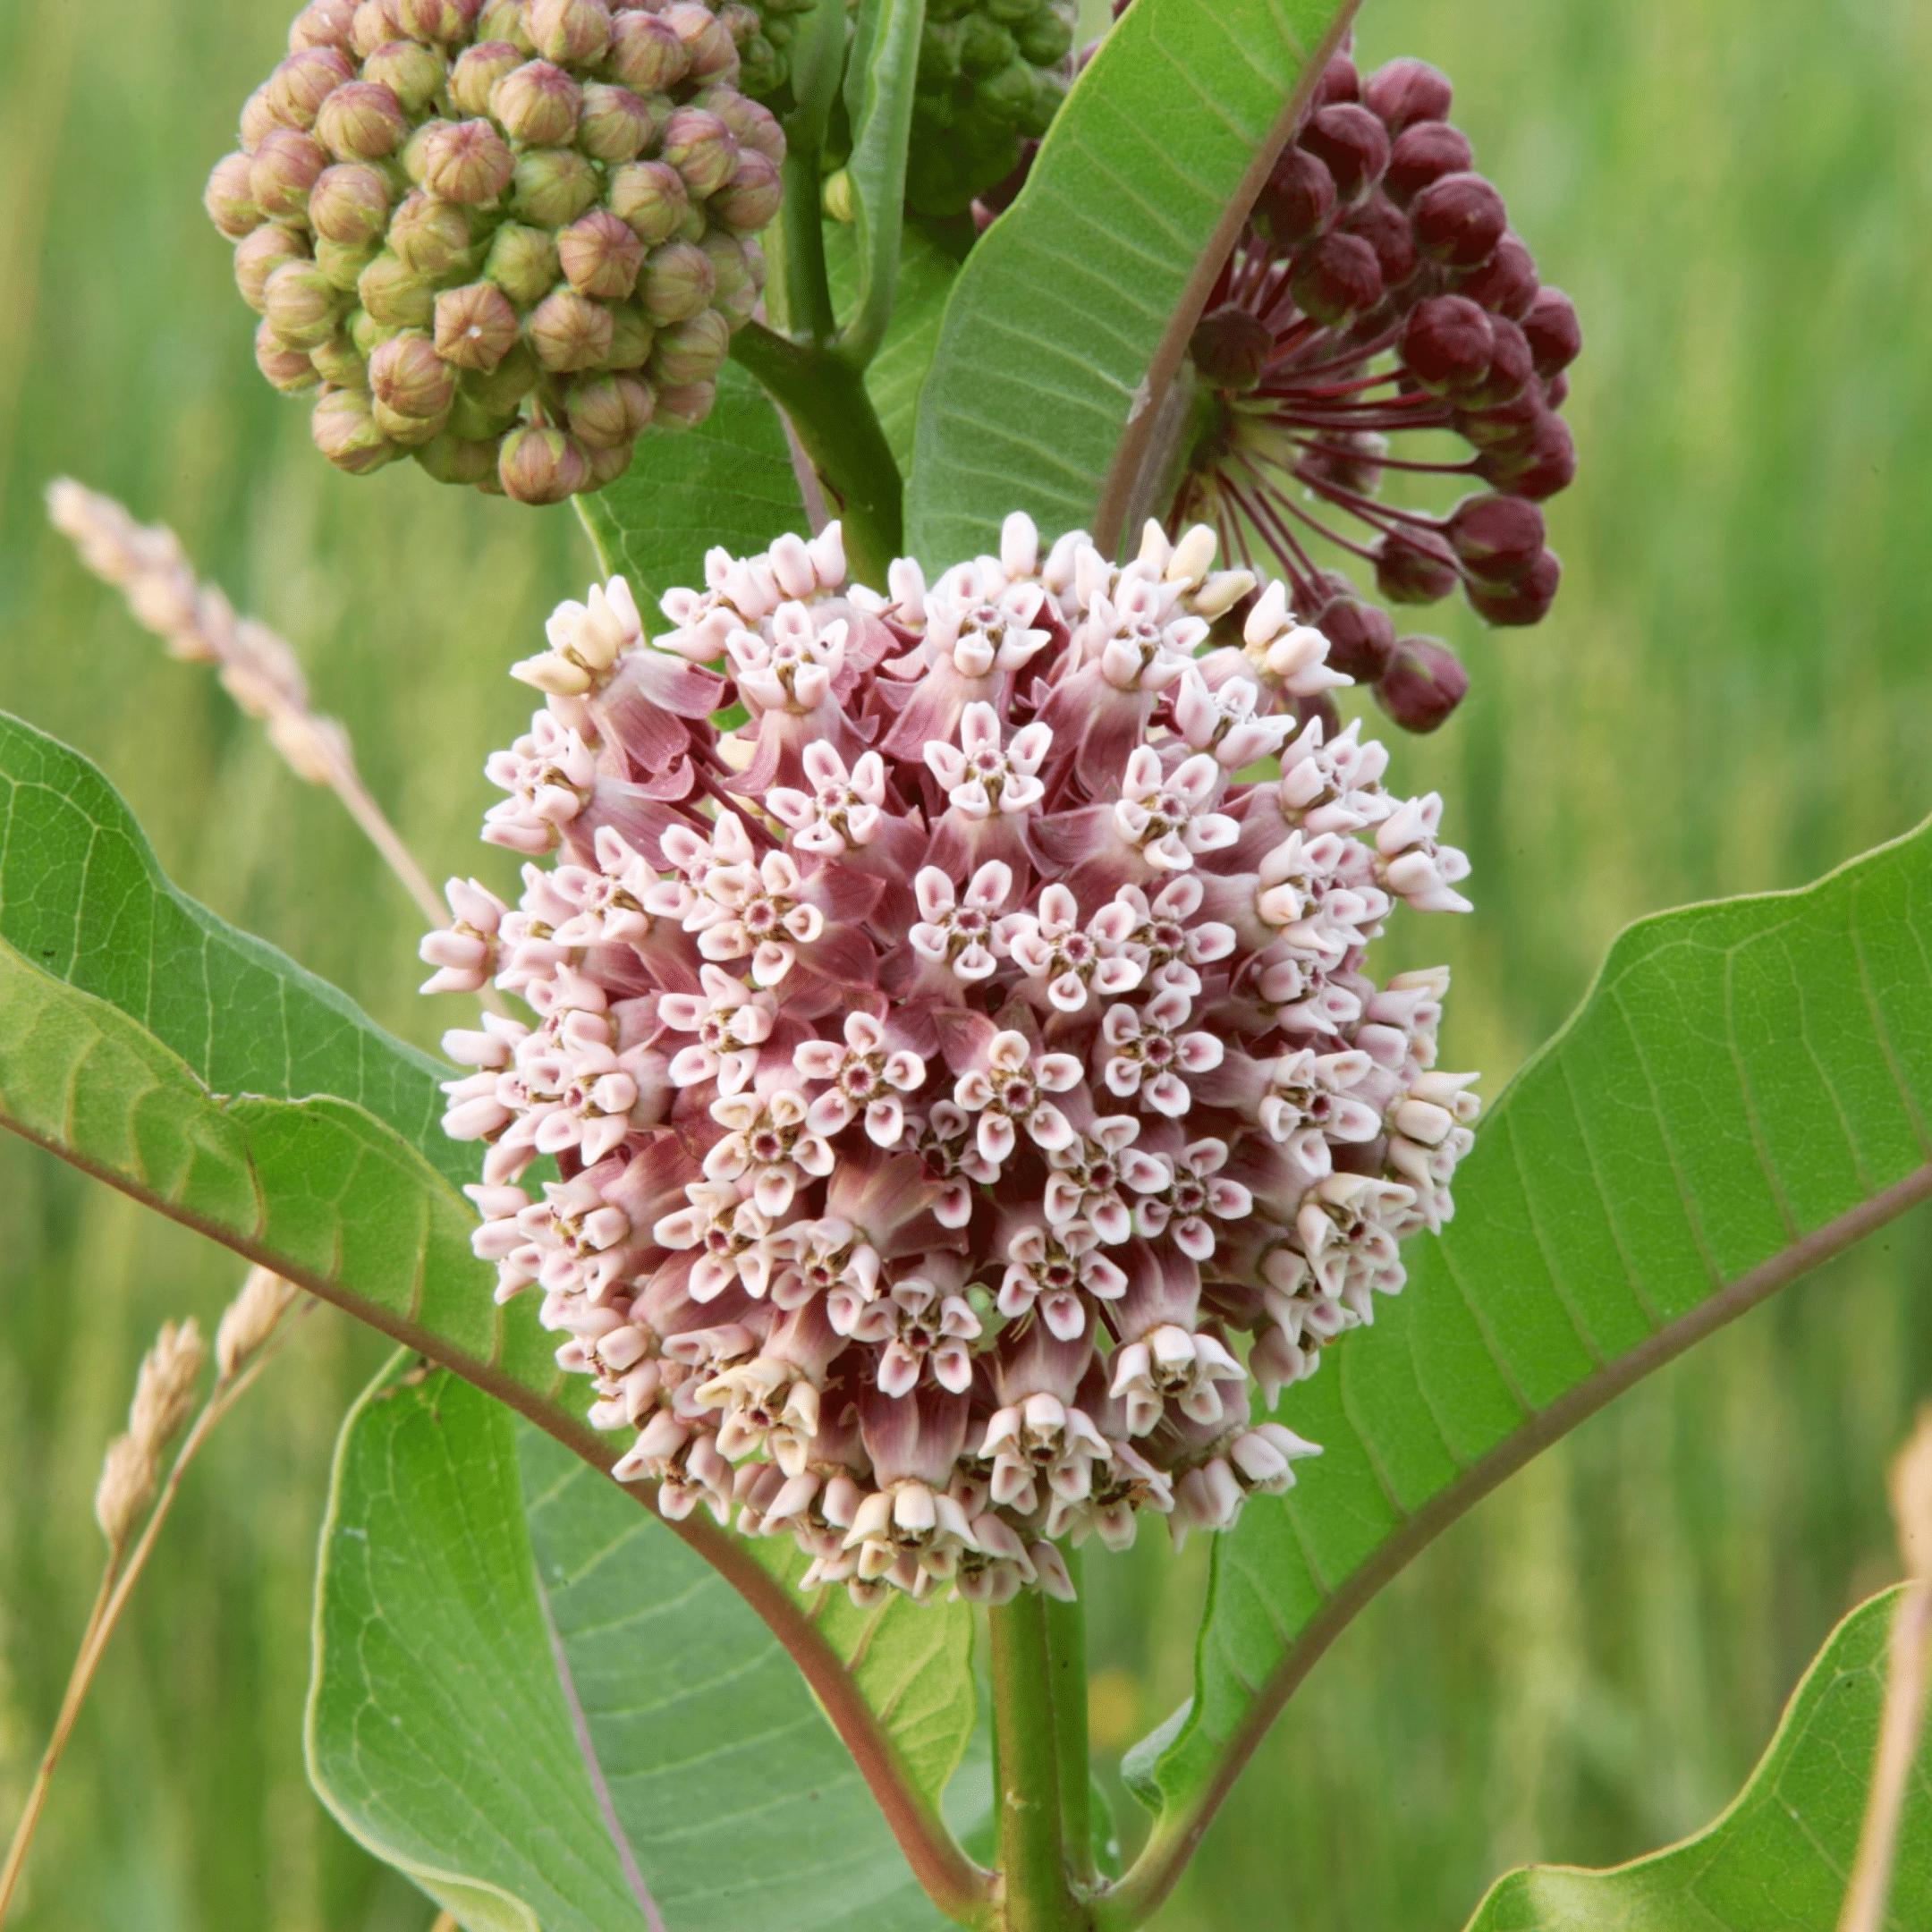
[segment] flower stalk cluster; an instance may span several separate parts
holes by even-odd
[[[216,164],[205,197],[210,217],[234,243],[237,284],[260,317],[257,361],[277,389],[317,392],[312,433],[332,463],[362,475],[408,453],[436,478],[547,504],[621,476],[647,425],[690,426],[708,415],[732,335],[758,307],[766,269],[756,238],[779,211],[784,139],[773,114],[739,90],[740,57],[729,27],[697,0],[310,0],[290,30],[290,54],[242,110],[241,149]]]
[[[631,1435],[615,1474],[657,1484],[659,1507],[798,1539],[817,1582],[1003,1602],[1025,1586],[1067,1590],[1060,1540],[1130,1543],[1144,1511],[1184,1531],[1229,1528],[1250,1492],[1284,1490],[1310,1445],[1263,1411],[1402,1282],[1402,1240],[1442,1223],[1477,1108],[1469,1077],[1435,1068],[1445,971],[1368,976],[1368,950],[1395,906],[1460,911],[1466,860],[1437,837],[1441,800],[1391,793],[1383,747],[1297,711],[1347,681],[1280,586],[1216,567],[1213,531],[1147,534],[1124,568],[1074,532],[1048,547],[1015,515],[998,551],[927,579],[901,559],[882,592],[849,583],[838,526],[746,559],[712,552],[704,589],[672,591],[654,642],[620,579],[556,611],[546,651],[515,668],[547,697],[527,735],[493,758],[486,839],[526,856],[521,903],[452,880],[452,925],[424,941],[432,991],[503,987],[533,1013],[450,1034],[449,1132],[485,1143],[477,1249],[499,1267],[499,1299],[535,1290],[566,1368],[595,1380],[595,1425]]]

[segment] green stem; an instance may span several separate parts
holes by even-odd
[[[887,566],[902,550],[902,482],[860,372],[828,351],[793,342],[753,321],[733,336],[733,355],[758,379],[785,411],[841,518],[852,578],[883,589]]]
[[[1072,1889],[1063,1850],[1059,1757],[1046,1614],[1041,1593],[1024,1589],[1011,1602],[989,1611],[993,1715],[996,1737],[999,1917],[1000,1932],[1081,1932],[1089,1917]]]
[[[1074,1601],[1047,1600],[1046,1608],[1062,1822],[1066,1860],[1075,1884],[1086,1889],[1093,1886],[1098,1875],[1094,1862],[1089,1738],[1087,1639],[1084,1597]],[[1081,1580],[1080,1552],[1068,1550],[1065,1560],[1077,1592]]]
[[[837,330],[836,316],[830,294],[824,246],[821,204],[821,159],[829,118],[843,72],[846,31],[845,0],[818,0],[818,4],[799,26],[793,39],[792,80],[798,104],[785,122],[787,153],[784,167],[780,241],[786,326],[818,344],[828,342]]]

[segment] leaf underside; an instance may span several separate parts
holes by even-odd
[[[1893,1589],[1859,1606],[1841,1623],[1799,1685],[1764,1756],[1733,1804],[1705,1831],[1673,1847],[1611,1870],[1549,1867],[1525,1868],[1499,1879],[1471,1920],[1467,1932],[1818,1932],[1836,1923],[1855,1856],[1883,1707],[1888,1631],[1901,1591]],[[1908,1784],[1885,1932],[1914,1932],[1932,1920],[1932,1763],[1923,1747]]]
[[[1457,1217],[1440,1237],[1411,1244],[1408,1288],[1285,1402],[1287,1419],[1326,1448],[1290,1497],[1251,1504],[1234,1534],[1216,1538],[1192,1703],[1137,1750],[1134,1784],[1176,1818],[1211,1804],[1293,1686],[1347,1620],[1434,1534],[1514,1468],[1633,1381],[1783,1284],[1932,1191],[1932,826],[1852,861],[1808,889],[1692,907],[1641,921],[1619,937],[1584,1004],[1495,1105],[1456,1180]]]
[[[1291,130],[1289,110],[1312,58],[1352,12],[1354,0],[1137,0],[1111,30],[1055,117],[1020,197],[972,250],[954,285],[922,406],[906,508],[910,547],[930,571],[996,548],[1001,521],[1012,511],[1027,511],[1046,535],[1087,527],[1110,549],[1120,538],[1131,440],[1170,380],[1237,222]]]

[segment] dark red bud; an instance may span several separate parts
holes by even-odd
[[[1360,82],[1358,70],[1352,59],[1347,54],[1338,54],[1329,61],[1311,96],[1311,110],[1317,110],[1335,103],[1354,103],[1360,99]]]
[[[1509,450],[1519,455],[1527,451],[1546,410],[1538,384],[1532,383],[1517,398],[1485,410],[1457,410],[1451,419],[1457,433],[1479,450]]]
[[[1342,225],[1344,231],[1366,240],[1374,250],[1385,287],[1394,288],[1406,282],[1415,270],[1418,258],[1410,218],[1384,194],[1375,191],[1351,211]]]
[[[1204,379],[1216,388],[1236,391],[1251,390],[1259,381],[1275,344],[1274,334],[1259,318],[1242,307],[1228,305],[1204,318],[1196,326],[1190,343],[1190,354]]]
[[[1438,640],[1419,636],[1399,639],[1389,665],[1376,687],[1377,697],[1385,712],[1400,727],[1419,733],[1434,731],[1451,715],[1468,691],[1468,672],[1452,651]]]
[[[1368,80],[1361,93],[1364,104],[1382,120],[1393,136],[1400,134],[1413,123],[1445,123],[1451,108],[1453,89],[1447,76],[1423,61],[1405,56],[1388,63]]]
[[[1353,596],[1337,597],[1307,620],[1329,640],[1328,665],[1361,683],[1374,683],[1385,671],[1395,644],[1394,624],[1386,612]]]
[[[1445,295],[1424,301],[1412,311],[1400,347],[1404,366],[1426,387],[1439,393],[1453,392],[1478,382],[1487,373],[1495,345],[1494,326],[1489,316],[1474,302],[1462,296]]]
[[[1559,410],[1566,401],[1570,391],[1570,381],[1567,373],[1560,372],[1549,378],[1545,386],[1545,398],[1548,407],[1553,410]]]
[[[1410,208],[1418,245],[1423,254],[1453,267],[1473,267],[1488,258],[1508,226],[1504,198],[1485,178],[1471,172],[1442,176],[1414,197]]]
[[[1465,588],[1469,603],[1490,625],[1521,627],[1538,624],[1550,609],[1561,580],[1561,564],[1554,552],[1542,550],[1518,578],[1508,585],[1470,583]]]
[[[1338,199],[1335,179],[1322,161],[1302,148],[1292,147],[1284,151],[1250,216],[1259,233],[1283,249],[1297,248],[1325,231],[1334,216]]]
[[[1330,695],[1325,691],[1296,699],[1294,708],[1298,727],[1304,727],[1311,722],[1319,721],[1324,741],[1331,741],[1341,733],[1342,722],[1338,708]]]
[[[1554,376],[1574,361],[1582,345],[1580,324],[1572,301],[1560,289],[1543,288],[1522,319],[1522,326],[1535,359],[1537,372],[1546,377]]]
[[[1380,301],[1384,289],[1375,250],[1359,236],[1336,233],[1324,236],[1298,253],[1290,284],[1296,301],[1304,312],[1324,325],[1334,326]]]
[[[1459,578],[1455,556],[1448,543],[1431,530],[1403,524],[1385,533],[1376,548],[1376,573],[1378,589],[1389,601],[1402,604],[1427,604],[1438,601],[1456,587]]]
[[[1523,394],[1534,378],[1533,358],[1528,343],[1518,325],[1500,316],[1491,319],[1495,344],[1488,369],[1481,379],[1462,394],[1465,406],[1479,410],[1502,405]]]
[[[1576,463],[1573,436],[1562,418],[1545,410],[1522,445],[1511,445],[1485,451],[1478,462],[1477,472],[1501,492],[1541,502],[1566,487],[1574,477]]]
[[[1303,128],[1296,143],[1326,165],[1343,202],[1353,201],[1379,180],[1389,163],[1390,148],[1387,132],[1376,116],[1357,104],[1343,101],[1317,110]]]
[[[1535,504],[1519,498],[1492,495],[1467,496],[1453,508],[1443,531],[1469,575],[1484,584],[1508,585],[1522,578],[1544,550],[1545,519]]]
[[[1439,122],[1419,122],[1406,130],[1394,140],[1382,183],[1385,190],[1399,204],[1406,205],[1425,188],[1444,176],[1466,171],[1472,165],[1473,151],[1466,137],[1458,129]]]
[[[1456,290],[1488,310],[1520,322],[1530,310],[1539,291],[1535,262],[1525,244],[1514,233],[1505,233],[1489,259],[1476,268],[1454,278]]]

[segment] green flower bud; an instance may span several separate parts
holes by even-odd
[[[502,442],[497,476],[506,494],[517,501],[535,504],[560,503],[586,487],[590,471],[583,451],[572,437],[555,428],[524,426],[513,430]]]
[[[936,24],[929,14],[922,35],[916,76],[920,107],[926,106],[926,97],[944,97],[962,72],[961,56],[962,29],[957,21]]]
[[[237,151],[224,157],[211,172],[204,193],[204,207],[218,230],[230,239],[238,241],[255,231],[264,217],[253,199],[251,182],[251,157]]]
[[[740,69],[738,51],[728,29],[708,6],[682,0],[664,10],[661,17],[674,29],[690,55],[689,79],[695,84],[736,80]]]
[[[369,361],[369,385],[377,400],[395,414],[419,421],[445,417],[456,395],[456,371],[440,358],[427,334],[405,329],[378,347]]]
[[[626,9],[614,18],[608,66],[617,80],[641,97],[666,91],[686,78],[691,56],[674,29],[660,15]]]
[[[727,359],[732,331],[724,317],[716,310],[708,308],[694,317],[659,331],[649,363],[652,380],[661,386],[677,387],[708,381],[715,377]]]
[[[439,123],[428,134],[417,158],[424,187],[449,202],[477,206],[493,202],[509,184],[514,170],[514,157],[506,143],[487,119],[472,119],[459,123]]]
[[[490,111],[513,139],[532,147],[567,145],[576,130],[582,93],[577,82],[558,65],[538,59],[520,65],[498,81],[490,97]]]
[[[661,245],[676,236],[691,207],[682,175],[665,161],[623,163],[612,171],[606,202],[611,210],[625,222],[647,246]],[[648,16],[622,15],[621,19]]]
[[[419,190],[412,190],[402,200],[389,223],[388,245],[411,274],[429,283],[443,278],[464,262],[470,253],[470,224],[462,208],[455,203],[441,200]]]
[[[256,229],[237,245],[234,258],[234,272],[238,287],[247,303],[259,313],[264,310],[266,284],[272,275],[287,262],[308,260],[308,250],[301,240],[284,228],[270,225]]]
[[[1019,52],[1025,60],[1036,68],[1050,68],[1063,61],[1072,49],[1076,28],[1075,19],[1064,13],[1048,8],[1036,11],[1030,19],[1013,29]]]
[[[426,420],[411,417],[390,408],[377,397],[371,403],[371,415],[376,425],[391,443],[407,448],[425,444],[445,429],[448,412]]]
[[[555,289],[532,310],[526,322],[526,339],[543,367],[554,374],[599,368],[608,352],[614,334],[611,311],[569,287]]]
[[[353,346],[365,365],[379,346],[399,332],[399,326],[380,321],[359,307],[351,312],[343,326]],[[368,387],[366,367],[360,380],[344,386]]]
[[[662,139],[662,157],[679,171],[693,198],[703,200],[720,190],[731,176],[738,160],[738,143],[723,120],[702,108],[679,107],[666,122]]]
[[[595,159],[608,164],[628,162],[639,154],[657,132],[657,122],[648,103],[626,88],[596,81],[585,89],[577,139],[580,148]]]
[[[339,161],[376,160],[393,153],[408,132],[408,122],[397,96],[389,87],[366,80],[349,83],[334,90],[323,103],[317,118],[315,132],[334,157]]]
[[[386,226],[391,199],[388,182],[380,171],[365,164],[351,163],[333,165],[318,176],[309,199],[309,220],[318,237],[349,246],[360,246],[380,239]]]
[[[375,321],[394,326],[421,327],[428,326],[433,311],[434,289],[429,283],[414,275],[396,253],[386,249],[374,258],[358,280],[357,292],[363,308]]]
[[[985,13],[971,13],[960,22],[959,56],[962,72],[977,79],[998,73],[1016,59],[1018,49],[1012,34]]]
[[[356,78],[353,66],[343,53],[333,47],[309,48],[292,55],[280,63],[267,85],[268,100],[278,119],[288,126],[305,131],[313,128],[319,107],[335,89]]]
[[[780,168],[761,153],[749,149],[741,151],[737,165],[726,183],[708,202],[708,214],[727,228],[746,234],[759,233],[775,218],[784,198]]]
[[[357,348],[353,335],[355,318],[363,313],[357,309],[346,328],[309,352],[309,360],[322,381],[335,386],[359,389],[368,388],[367,356]]]
[[[630,466],[635,446],[633,443],[621,445],[606,449],[587,450],[588,479],[584,487],[587,491],[599,489],[616,480],[624,474]]]
[[[584,157],[568,148],[532,148],[517,157],[512,206],[521,219],[555,230],[575,219],[597,199],[600,183],[596,169]]]
[[[570,386],[566,407],[571,431],[592,452],[621,445],[628,448],[648,424],[655,406],[654,392],[647,383],[632,376],[608,374],[579,378]]]
[[[318,449],[331,463],[352,475],[368,474],[400,454],[398,447],[384,435],[374,418],[371,398],[359,390],[339,389],[325,392],[311,415],[311,436]]]
[[[509,222],[498,229],[493,237],[483,271],[486,278],[498,286],[519,309],[533,306],[555,284],[559,272],[557,248],[553,237],[543,230]]]
[[[646,259],[637,284],[640,302],[648,318],[660,326],[686,319],[708,307],[715,292],[716,279],[711,261],[699,246],[679,240],[653,250]]]
[[[352,17],[351,34],[351,50],[358,58],[366,59],[379,47],[396,38],[400,31],[387,0],[360,0]]]
[[[821,186],[821,209],[826,216],[843,225],[851,225],[855,220],[854,191],[849,169],[841,168],[826,178]]]
[[[564,229],[556,238],[560,267],[572,288],[581,294],[617,301],[631,294],[644,256],[644,246],[631,229],[615,215],[605,209],[594,209]]]
[[[537,50],[529,32],[522,0],[487,0],[478,20],[476,31],[478,41],[501,41],[514,46],[524,58],[533,55]]]
[[[494,479],[498,459],[498,445],[496,438],[468,438],[445,431],[411,452],[417,462],[436,481],[470,487],[480,483],[487,478]]]
[[[255,337],[255,356],[259,370],[274,387],[284,393],[294,393],[314,386],[319,378],[308,353],[284,343],[266,318],[258,325]]]
[[[735,2],[717,9],[718,21],[731,35],[740,60],[740,84],[750,92],[763,95],[776,93],[788,76],[788,62],[765,33],[756,11]]]
[[[448,64],[435,49],[409,39],[394,39],[379,47],[364,61],[363,72],[365,80],[387,86],[408,114],[424,112],[446,83]]]
[[[357,291],[361,275],[380,250],[376,243],[349,244],[319,238],[315,244],[315,263],[332,284],[348,295]]]
[[[257,206],[268,219],[300,223],[305,220],[309,194],[328,163],[327,151],[313,136],[292,129],[275,128],[264,137],[251,158],[250,173],[250,191]]]
[[[642,368],[655,343],[655,331],[641,311],[629,302],[612,308],[613,332],[611,344],[604,360],[607,369],[615,371],[628,371]]]
[[[267,83],[255,90],[244,104],[240,119],[241,146],[250,154],[265,136],[276,128],[287,125],[273,105]]]
[[[308,352],[335,335],[337,324],[348,306],[342,291],[334,284],[319,265],[311,261],[292,261],[283,264],[268,277],[264,289],[264,313],[277,335],[289,346]]]
[[[465,49],[452,67],[448,87],[451,102],[460,112],[471,116],[484,116],[491,113],[491,96],[496,84],[523,64],[523,55],[507,41],[487,41]]]
[[[708,381],[690,385],[657,387],[657,404],[653,420],[659,428],[675,430],[695,427],[708,418],[716,401],[716,383]]]
[[[530,0],[526,12],[528,30],[538,53],[546,58],[566,65],[589,66],[600,63],[611,42],[611,11],[606,0]]]
[[[478,10],[478,0],[391,0],[391,12],[402,35],[425,44],[445,43],[470,37],[470,25]]]
[[[716,114],[728,127],[741,147],[751,148],[776,164],[783,164],[787,149],[782,127],[767,108],[749,97],[736,87],[716,84],[702,90],[689,105]]]
[[[487,372],[496,368],[517,340],[521,324],[515,309],[502,291],[487,281],[440,292],[435,301],[434,333],[436,352],[446,361],[463,369]]]
[[[350,35],[354,9],[353,0],[311,0],[298,14],[289,29],[288,42],[292,54],[311,47],[335,47],[347,54],[351,51]]]

